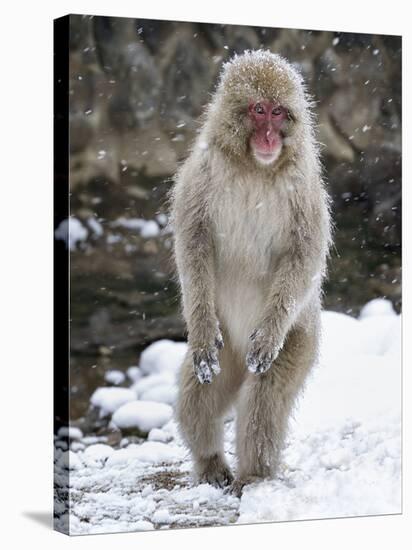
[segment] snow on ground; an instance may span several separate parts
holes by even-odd
[[[56,449],[56,481],[63,495],[68,478],[71,509],[70,532],[75,534],[145,530],[183,526],[214,525],[397,513],[401,511],[400,407],[401,391],[400,366],[401,340],[400,319],[386,301],[374,300],[365,306],[358,319],[332,312],[322,313],[323,339],[320,363],[313,371],[295,412],[281,467],[276,478],[249,485],[240,500],[206,484],[194,485],[191,476],[191,460],[178,435],[176,424],[164,408],[173,403],[176,393],[176,374],[186,348],[184,344],[163,340],[149,346],[142,355],[139,368],[131,367],[128,377],[132,382],[131,388],[99,388],[91,400],[114,420],[123,410],[126,423],[140,421],[143,411],[149,438],[138,444],[125,437],[117,449],[103,443],[104,438],[84,437],[78,440],[79,433],[71,430],[70,450]],[[233,417],[229,417],[225,424],[225,449],[230,465],[235,468]],[[56,525],[67,525],[67,511],[58,503]],[[103,389],[130,391],[125,402],[119,395],[101,393]]]

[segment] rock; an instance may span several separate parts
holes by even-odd
[[[135,21],[139,40],[154,54],[158,53],[167,42],[171,34],[178,31],[179,24],[176,22],[172,22],[156,20],[142,19],[138,19]]]
[[[78,440],[82,438],[83,437],[83,433],[79,428],[72,426],[68,426],[70,427],[60,427],[56,435],[60,438],[67,438],[73,440]]]
[[[324,154],[332,157],[334,161],[340,162],[345,161],[351,163],[355,160],[355,153],[351,145],[351,142],[343,135],[339,131],[332,123],[330,118],[327,112],[323,111],[319,116],[318,131],[318,136],[320,143],[324,144]]]
[[[200,113],[208,98],[208,87],[204,87],[204,81],[211,83],[218,69],[202,43],[201,39],[196,41],[190,48],[186,47],[193,34],[193,27],[188,26],[173,36],[165,49],[164,58],[163,86],[161,97],[161,108],[167,128],[171,131],[179,130],[184,133],[189,130],[192,134],[195,128],[194,120]]]

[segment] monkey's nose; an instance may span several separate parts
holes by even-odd
[[[273,146],[275,144],[276,140],[276,134],[271,130],[267,130],[265,138],[266,138],[266,142],[269,146]]]

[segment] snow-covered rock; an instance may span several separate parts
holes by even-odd
[[[166,372],[164,373],[144,376],[132,385],[132,389],[135,393],[138,398],[140,399],[142,395],[152,388],[157,388],[164,385],[168,386],[176,384],[174,372]]]
[[[128,377],[132,382],[136,382],[141,378],[143,374],[138,366],[130,366],[127,370],[126,372]]]
[[[136,401],[127,403],[116,410],[112,417],[112,423],[117,427],[123,429],[131,429],[135,428],[144,433],[147,433],[154,428],[160,428],[166,424],[171,419],[173,412],[172,407],[166,404],[148,401]]]
[[[153,385],[145,391],[140,394],[140,399],[146,401],[153,401],[167,404],[172,405],[175,403],[177,395],[177,388],[175,384],[161,384],[157,385]]]
[[[103,228],[100,222],[94,217],[89,217],[87,221],[87,222],[93,233],[97,238],[102,236],[104,232]]]
[[[58,467],[69,470],[76,470],[82,467],[81,461],[76,453],[71,450],[69,450],[62,453],[58,459],[57,464]]]
[[[167,443],[172,440],[172,437],[170,433],[162,429],[156,428],[154,428],[149,432],[148,437],[148,441],[158,441],[163,443]]]
[[[142,352],[140,359],[140,369],[145,375],[157,373],[176,373],[182,363],[187,350],[187,344],[182,342],[174,342],[170,340],[164,339],[153,343]]]
[[[391,301],[386,299],[381,298],[377,298],[370,301],[361,309],[359,317],[362,319],[373,316],[395,316],[396,314]]]
[[[86,240],[89,233],[87,229],[78,219],[74,217],[69,217],[71,218],[63,220],[55,230],[55,238],[58,240],[63,240],[69,248],[71,250],[76,250],[77,244]]]
[[[70,449],[75,452],[81,451],[85,449],[85,445],[82,443],[78,441],[73,441],[70,446]]]
[[[101,416],[105,416],[113,413],[120,407],[126,403],[136,400],[136,395],[134,391],[126,388],[104,387],[97,389],[92,395],[90,401],[93,406],[99,408]]]
[[[63,426],[65,427],[60,427],[57,433],[58,437],[63,438],[68,438],[74,440],[78,440],[82,438],[83,437],[83,433],[79,428],[71,426],[67,427]]]
[[[110,370],[106,372],[104,377],[106,382],[111,383],[109,384],[117,385],[121,384],[125,381],[126,377],[124,373],[122,371],[116,370]]]
[[[140,232],[142,237],[145,238],[151,238],[155,237],[159,235],[160,231],[159,225],[153,220],[147,220],[149,221],[145,221],[144,225],[142,227]]]

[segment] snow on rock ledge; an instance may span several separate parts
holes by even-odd
[[[149,401],[133,401],[122,406],[112,415],[112,424],[121,429],[131,429],[135,428],[144,433],[147,433],[154,428],[160,428],[166,424],[172,417],[173,412],[172,407],[167,404]]]

